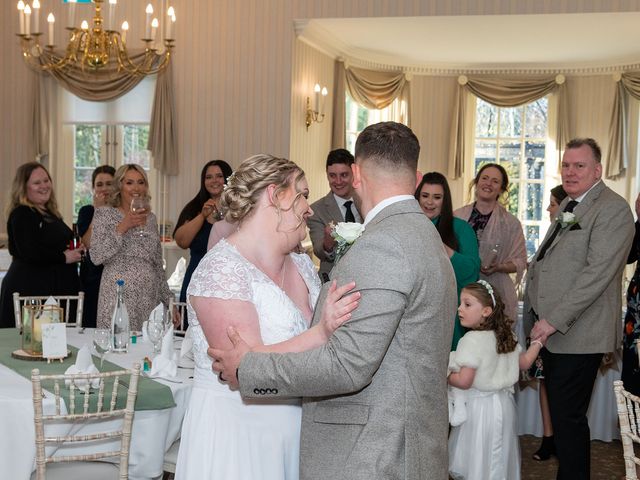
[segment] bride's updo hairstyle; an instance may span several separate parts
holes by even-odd
[[[221,197],[222,210],[226,211],[225,216],[226,221],[230,223],[236,223],[240,222],[252,213],[263,191],[271,184],[277,185],[273,197],[273,201],[279,216],[283,210],[278,203],[278,194],[291,186],[292,182],[295,185],[304,178],[305,174],[295,163],[289,160],[265,154],[258,154],[246,159],[228,179]],[[301,192],[295,198],[293,204],[285,210],[293,208],[297,203]]]

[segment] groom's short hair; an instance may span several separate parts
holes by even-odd
[[[406,169],[416,172],[420,146],[417,138],[410,128],[400,123],[388,121],[370,125],[361,132],[356,141],[355,154],[356,161],[373,161],[378,166],[388,170]]]

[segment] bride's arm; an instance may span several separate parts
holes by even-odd
[[[260,334],[258,315],[252,303],[245,301],[191,296],[190,300],[199,320],[210,347],[218,349],[232,349],[233,346],[228,337],[228,328],[232,326],[249,346],[254,351],[283,353],[288,352],[299,352],[309,350],[325,344],[332,332],[351,317],[351,312],[357,307],[360,296],[360,292],[345,294],[355,287],[355,283],[351,282],[341,287],[336,287],[335,283],[331,285],[323,306],[322,318],[319,323],[297,336],[280,343],[269,345],[264,345]]]

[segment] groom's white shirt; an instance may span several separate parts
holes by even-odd
[[[397,195],[385,199],[380,202],[367,214],[363,223],[363,226],[365,226],[382,210],[386,207],[395,203],[406,200],[413,199],[415,198],[410,195]]]

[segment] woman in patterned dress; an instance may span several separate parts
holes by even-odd
[[[94,215],[93,230],[90,252],[93,263],[104,266],[100,287],[97,324],[98,328],[109,328],[116,295],[116,281],[120,279],[124,280],[124,298],[130,321],[130,328],[135,331],[141,330],[143,322],[148,319],[150,312],[161,302],[167,305],[172,294],[166,281],[163,268],[161,248],[156,217],[152,212],[143,210],[132,212],[130,208],[132,198],[140,196],[148,196],[148,181],[144,171],[139,165],[125,164],[118,169],[114,177],[111,196],[107,206],[97,208]]]

